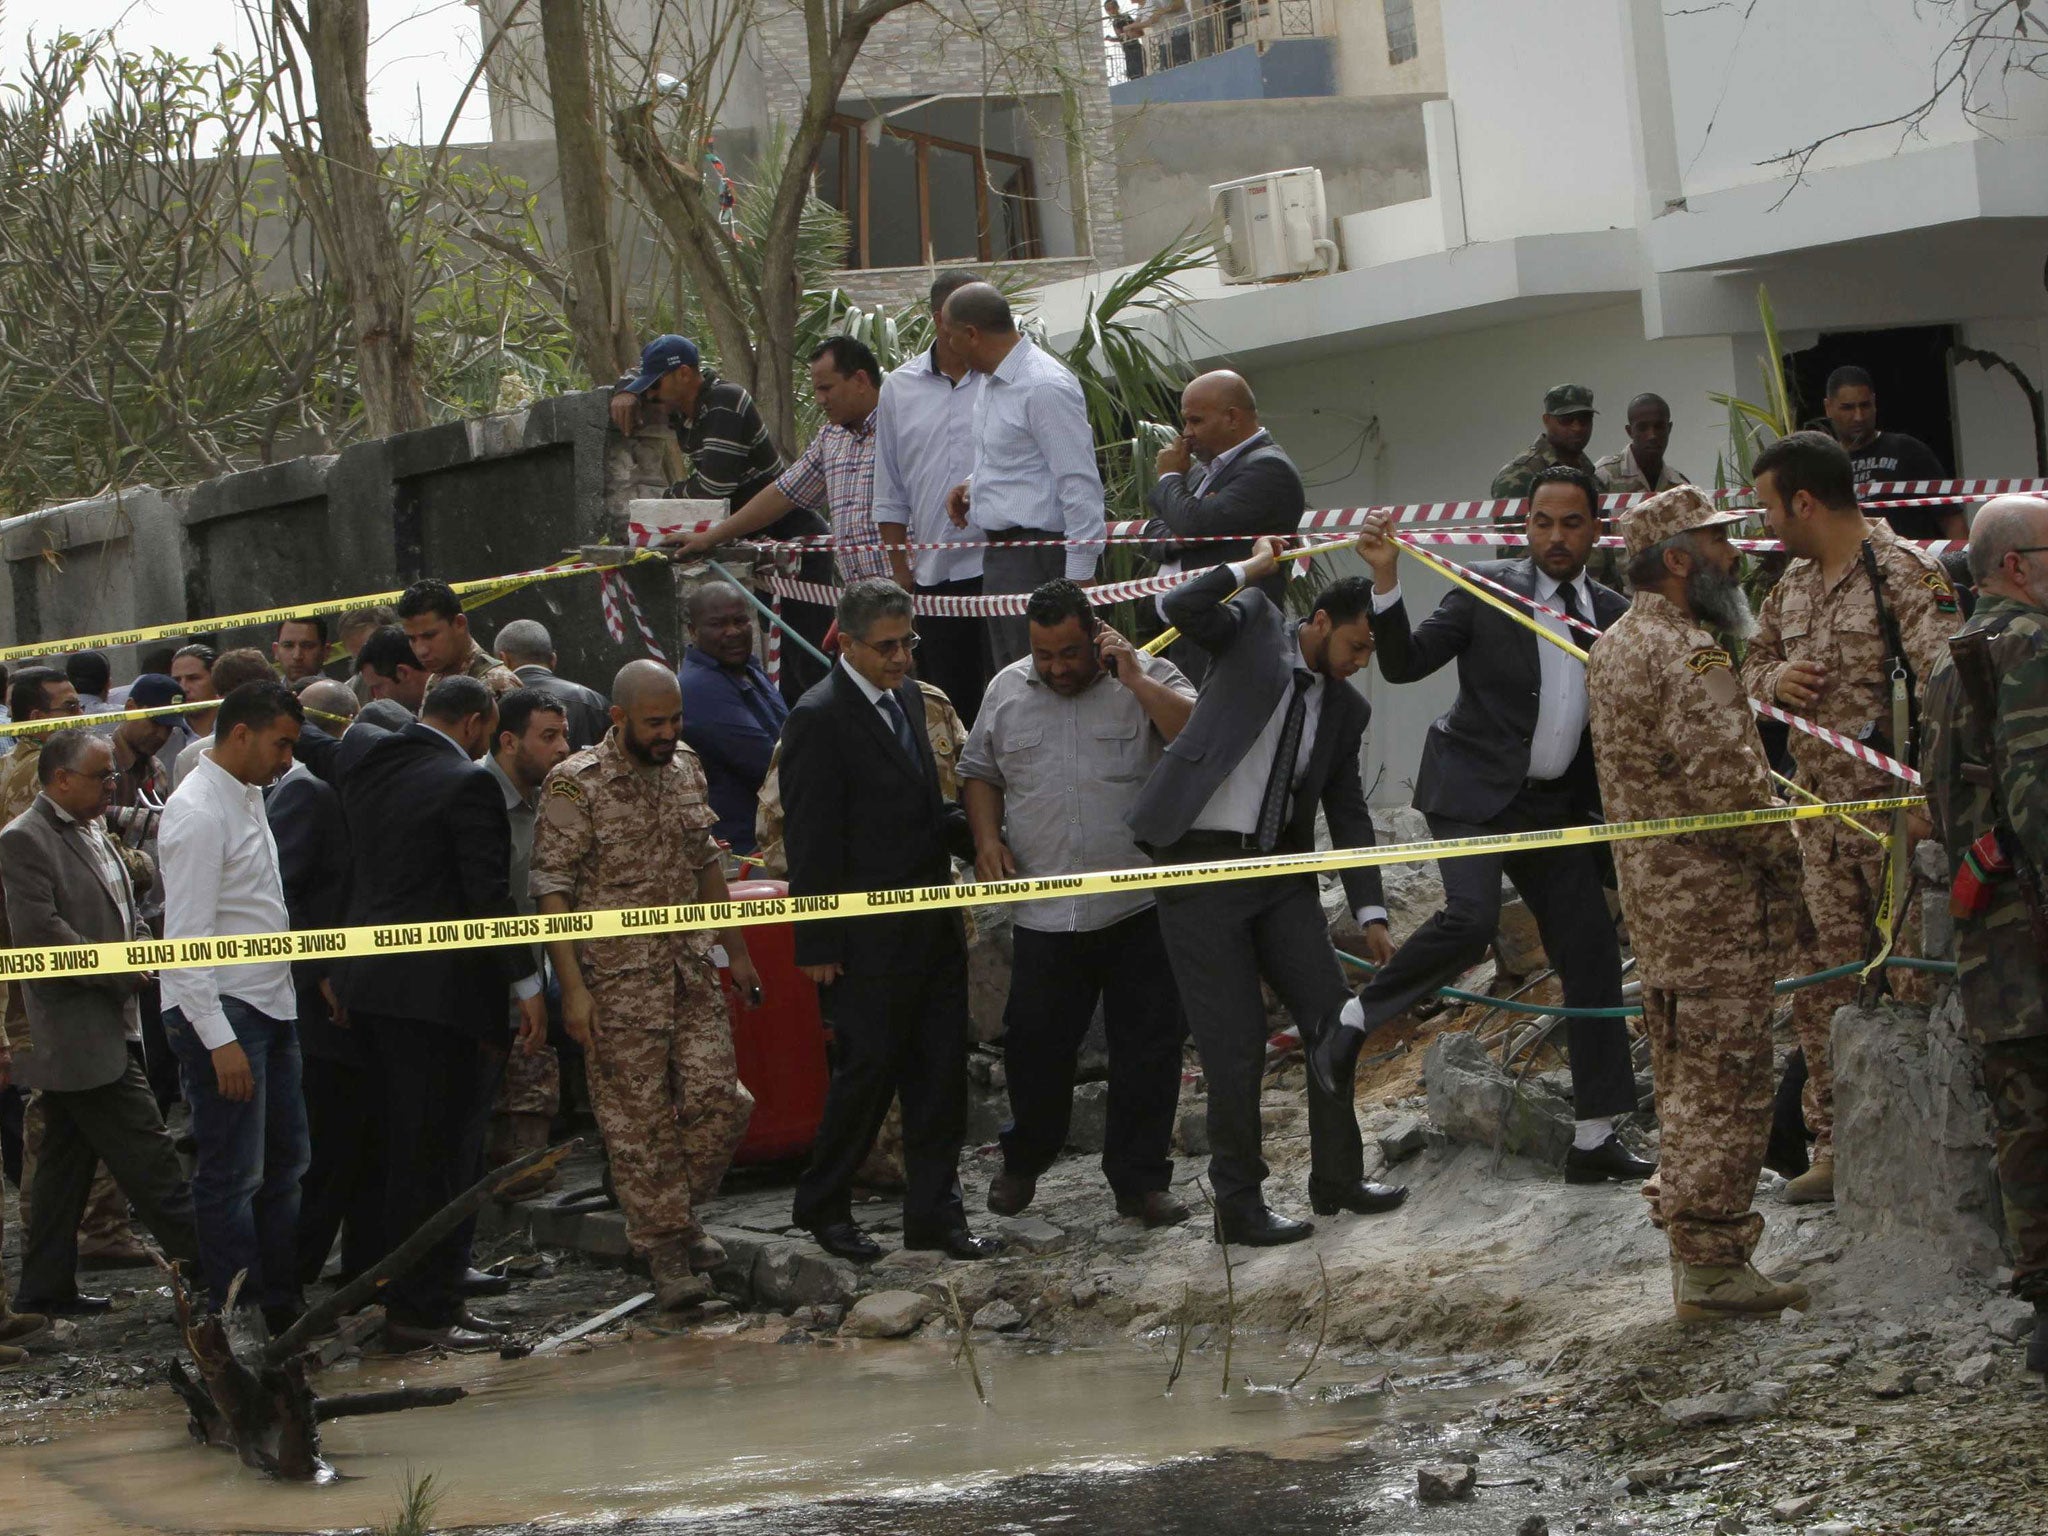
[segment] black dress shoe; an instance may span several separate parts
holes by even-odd
[[[498,1296],[508,1293],[511,1287],[511,1281],[507,1276],[496,1275],[474,1268],[468,1268],[453,1287],[459,1295],[467,1297]]]
[[[1214,1232],[1219,1241],[1241,1246],[1276,1246],[1307,1239],[1314,1231],[1313,1223],[1287,1218],[1262,1205],[1254,1211],[1218,1212],[1213,1223]]]
[[[1407,1199],[1409,1191],[1404,1187],[1391,1187],[1362,1179],[1348,1186],[1321,1185],[1311,1179],[1309,1187],[1310,1205],[1317,1215],[1334,1215],[1341,1211],[1357,1214],[1371,1214],[1389,1211],[1399,1206]]]
[[[933,1239],[914,1241],[906,1240],[905,1249],[915,1251],[939,1251],[956,1260],[969,1261],[989,1258],[1001,1251],[1002,1244],[999,1239],[977,1236],[963,1226]]]
[[[405,1353],[428,1348],[438,1348],[454,1352],[484,1352],[497,1350],[504,1342],[503,1333],[475,1330],[456,1324],[439,1327],[403,1324],[387,1320],[383,1332],[384,1349],[391,1353]]]
[[[503,1320],[482,1317],[472,1312],[465,1306],[458,1310],[456,1322],[462,1328],[484,1334],[505,1335],[509,1330],[510,1324]]]
[[[57,1317],[74,1317],[100,1314],[111,1310],[113,1304],[110,1297],[85,1293],[76,1293],[67,1298],[35,1298],[24,1296],[14,1297],[12,1304],[17,1310]]]
[[[1166,1190],[1154,1190],[1131,1196],[1119,1195],[1116,1199],[1116,1210],[1120,1217],[1139,1219],[1149,1229],[1185,1223],[1191,1215],[1190,1208]]]
[[[1316,1087],[1324,1094],[1349,1101],[1351,1095],[1354,1068],[1365,1038],[1365,1032],[1342,1024],[1333,1016],[1324,1022],[1306,1051],[1307,1067]]]
[[[1568,1152],[1564,1167],[1565,1182],[1575,1184],[1593,1184],[1608,1181],[1640,1182],[1655,1172],[1657,1164],[1633,1156],[1617,1136],[1611,1136],[1597,1147],[1585,1150],[1574,1147]]]
[[[811,1234],[817,1245],[828,1254],[858,1263],[870,1263],[882,1257],[882,1248],[853,1222],[842,1222],[811,1229]]]
[[[1027,1208],[1035,1196],[1036,1178],[1003,1172],[992,1179],[987,1198],[987,1207],[992,1213],[1013,1218]]]

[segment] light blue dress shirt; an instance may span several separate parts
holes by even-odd
[[[1083,390],[1071,371],[1022,336],[988,379],[974,410],[975,455],[971,482],[970,523],[986,532],[1024,528],[1077,543],[1065,551],[1065,575],[1073,581],[1091,580],[1102,551],[1105,528],[1104,497]]]

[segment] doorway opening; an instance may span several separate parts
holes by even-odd
[[[1858,365],[1870,374],[1878,401],[1878,430],[1907,433],[1927,444],[1951,475],[1957,472],[1956,448],[1949,354],[1955,339],[1955,327],[1945,325],[1822,333],[1814,346],[1786,355],[1787,382],[1792,394],[1796,420],[1819,431],[1829,430],[1823,411],[1826,378],[1837,366]]]

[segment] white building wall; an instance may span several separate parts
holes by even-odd
[[[1442,0],[1441,21],[1448,91],[1455,108],[1468,239],[1479,242],[1525,235],[1632,227],[1635,222],[1633,143],[1624,91],[1621,18],[1617,7],[1588,0]]]
[[[1957,451],[1956,474],[1970,478],[2010,478],[2032,476],[2037,472],[2036,445],[2031,413],[2022,392],[2003,369],[1986,370],[1974,363],[1958,363],[1951,366]],[[1998,353],[2020,367],[2038,387],[2048,380],[2048,324],[2033,316],[1968,321],[1958,328],[1957,342]]]
[[[1783,178],[1786,167],[1765,163],[1775,156],[1840,131],[1910,113],[1962,59],[1943,48],[1982,0],[1935,5],[1909,0],[1754,0],[1744,5],[1669,6],[1664,9],[1670,102],[1684,193],[1691,196]],[[1991,49],[1975,65],[1969,93],[1989,133],[2003,138],[2048,132],[2048,82],[2001,69],[2005,55]],[[1977,137],[1980,129],[1964,115],[1961,92],[1952,92],[1922,123],[1855,134],[1827,145],[1810,163],[1815,171]]]

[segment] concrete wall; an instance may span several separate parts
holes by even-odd
[[[1187,227],[1207,223],[1209,185],[1264,172],[1309,165],[1322,169],[1330,218],[1425,197],[1429,189],[1420,101],[1405,98],[1373,101],[1333,100],[1243,101],[1189,105],[1160,102],[1116,110],[1114,137],[1125,252],[1134,261],[1164,248]]]
[[[441,426],[351,447],[338,455],[294,460],[165,494],[147,488],[0,522],[0,553],[8,578],[0,584],[0,638],[9,646],[183,620],[227,646],[269,644],[269,630],[210,628],[201,621],[223,614],[393,590],[429,574],[456,582],[541,567],[578,545],[616,540],[613,509],[656,476],[610,433],[603,392],[586,392],[545,400],[522,412]],[[483,643],[513,617],[539,618],[553,633],[565,673],[600,683],[641,650],[636,639],[622,649],[604,633],[595,578],[579,577],[522,590],[477,609],[472,626]],[[651,623],[670,649],[680,628],[667,568],[642,567],[628,577]],[[132,647],[115,653],[117,681],[131,676],[137,663]]]
[[[1110,87],[1111,104],[1120,108],[1151,102],[1224,102],[1295,97],[1329,97],[1337,92],[1336,44],[1331,38],[1279,38],[1261,47],[1245,44]]]
[[[1418,49],[1416,57],[1397,64],[1390,63],[1384,0],[1335,0],[1327,12],[1337,44],[1338,94],[1350,97],[1443,93],[1446,83],[1440,0],[1413,0],[1412,6]]]

